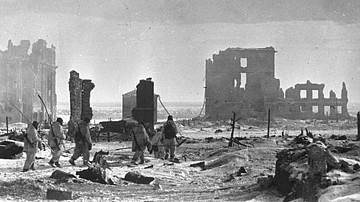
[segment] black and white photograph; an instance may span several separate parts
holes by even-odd
[[[256,202],[301,201],[360,201],[360,0],[36,0],[0,0],[0,201],[243,201]]]

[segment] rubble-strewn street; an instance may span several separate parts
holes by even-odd
[[[162,0],[81,1],[65,0],[0,0],[0,201],[172,201],[325,202],[360,201],[360,44],[360,0],[271,1],[267,0]]]
[[[305,151],[306,145],[299,140],[305,138],[295,137],[300,134],[300,128],[310,128],[314,136],[321,134],[326,141],[327,148],[341,163],[339,168],[332,168],[328,171],[327,178],[328,184],[321,187],[320,201],[330,201],[355,199],[359,197],[357,193],[360,184],[359,177],[359,164],[360,143],[354,141],[356,132],[355,123],[344,121],[338,123],[334,122],[314,126],[314,121],[300,122],[285,120],[278,120],[276,126],[270,133],[270,138],[265,138],[266,128],[260,125],[239,125],[240,129],[235,130],[235,140],[249,147],[234,143],[234,147],[228,147],[227,139],[230,135],[229,126],[224,122],[202,122],[196,121],[194,126],[183,125],[178,122],[182,137],[188,139],[177,150],[177,156],[180,160],[180,164],[165,160],[155,159],[150,154],[146,152],[146,163],[142,165],[134,165],[129,162],[133,153],[130,149],[131,142],[120,142],[115,139],[111,142],[102,141],[94,143],[91,157],[100,150],[109,151],[109,155],[103,155],[111,169],[106,169],[106,173],[116,185],[101,184],[80,178],[75,173],[88,168],[82,165],[81,158],[75,162],[78,166],[71,166],[68,161],[73,151],[73,143],[67,141],[65,146],[69,153],[64,153],[60,160],[62,168],[53,168],[48,165],[50,154],[49,148],[37,154],[36,170],[25,173],[21,172],[25,157],[18,159],[0,159],[1,191],[0,195],[2,199],[11,201],[46,200],[46,193],[48,189],[62,190],[72,192],[73,200],[84,201],[117,201],[121,200],[132,201],[222,201],[226,200],[241,201],[272,201],[291,200],[302,196],[300,191],[293,192],[297,189],[305,188],[306,178],[309,167]],[[156,178],[149,184],[139,184],[124,180],[125,175],[130,172],[136,173],[142,176]],[[281,160],[283,169],[281,176],[276,176],[276,165],[281,153],[286,156],[285,151],[292,150],[291,159],[287,161]],[[50,177],[55,170],[60,170],[78,177],[72,178],[54,179]],[[295,127],[286,131],[285,135],[281,135],[282,131],[278,126],[286,123]],[[340,135],[346,135],[347,140],[335,140]]]

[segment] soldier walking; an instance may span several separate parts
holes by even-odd
[[[56,122],[54,122],[51,126],[50,132],[49,134],[48,143],[51,148],[51,154],[52,156],[51,160],[47,163],[53,167],[58,167],[60,168],[61,166],[59,162],[60,157],[62,153],[62,149],[64,148],[63,143],[64,145],[63,141],[66,137],[63,130],[63,122],[62,118],[57,118]]]
[[[35,121],[31,124],[29,124],[27,129],[26,132],[24,140],[24,146],[23,150],[26,154],[26,158],[22,173],[23,172],[26,172],[30,170],[28,169],[35,170],[35,156],[36,154],[39,150],[38,146],[38,142],[41,142],[41,140],[37,131],[38,127],[38,123],[39,122]]]

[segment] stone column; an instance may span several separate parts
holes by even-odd
[[[86,117],[90,119],[91,120],[93,116],[92,109],[90,106],[90,94],[91,90],[95,87],[94,83],[90,82],[92,81],[87,79],[82,81],[82,105],[81,118],[82,120]]]
[[[69,86],[70,96],[70,120],[77,120],[81,119],[82,105],[82,82],[80,78],[79,79],[79,74],[75,71],[71,71],[70,74]]]

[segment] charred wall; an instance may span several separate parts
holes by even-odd
[[[45,103],[50,115],[54,118],[56,117],[56,105],[57,99],[55,90],[56,88],[56,70],[55,59],[56,55],[54,46],[48,48],[45,40],[40,39],[32,45],[32,50],[30,54],[28,53],[30,48],[30,41],[26,40],[22,40],[19,45],[14,45],[11,40],[9,40],[7,50],[3,51],[0,51],[0,69],[1,73],[0,80],[0,107],[0,122],[5,122],[5,116],[9,117],[9,122],[27,122],[16,109],[6,101],[9,100],[26,115],[27,118],[41,122],[47,119],[47,115],[45,114],[45,110],[38,97],[40,94]]]
[[[93,115],[92,109],[90,105],[90,96],[91,90],[96,86],[88,79],[81,79],[79,75],[80,74],[75,71],[74,70],[70,72],[69,86],[70,96],[70,120],[75,121],[82,120],[86,117],[90,119],[92,119]]]

